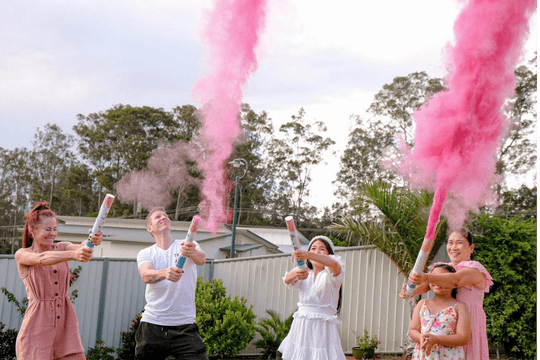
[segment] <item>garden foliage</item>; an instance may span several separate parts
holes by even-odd
[[[277,358],[277,351],[282,341],[288,334],[292,324],[293,318],[292,313],[283,323],[280,319],[278,313],[272,310],[266,310],[266,313],[271,317],[260,321],[255,329],[263,338],[254,343],[255,346],[263,350],[262,359],[272,359]]]
[[[228,358],[233,357],[249,346],[249,342],[255,337],[254,321],[256,317],[252,311],[252,306],[246,307],[246,299],[236,297],[232,300],[226,295],[226,291],[221,280],[214,279],[212,282],[204,282],[202,276],[197,279],[196,301],[197,316],[196,321],[199,327],[199,331],[202,338],[206,345],[207,352],[209,357],[220,358]]]
[[[474,253],[474,259],[482,263],[491,274],[494,284],[486,295],[484,301],[484,309],[486,313],[488,339],[491,344],[503,346],[506,352],[520,358],[536,358],[536,310],[537,288],[536,271],[537,267],[536,250],[537,227],[535,218],[520,222],[517,218],[510,219],[497,215],[483,215],[476,218],[476,226],[483,230],[483,236],[479,236],[474,240],[477,244]]]
[[[135,360],[135,350],[136,344],[135,339],[135,335],[140,323],[142,317],[141,313],[137,313],[135,318],[131,323],[130,331],[125,332],[121,332],[121,340],[122,344],[121,347],[116,350],[119,360]]]
[[[16,339],[19,331],[12,329],[8,328],[4,330],[6,324],[0,323],[0,360],[11,360],[16,359],[15,354],[15,349]]]

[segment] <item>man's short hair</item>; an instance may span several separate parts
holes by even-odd
[[[166,213],[165,210],[166,209],[162,206],[158,207],[156,207],[152,208],[146,218],[146,222],[147,228],[150,225],[151,219],[152,214],[158,211],[161,211]]]

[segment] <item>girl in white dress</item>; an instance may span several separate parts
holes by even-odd
[[[278,349],[282,354],[283,360],[345,360],[337,328],[339,322],[337,315],[341,299],[341,285],[344,274],[344,265],[342,259],[334,254],[334,249],[331,240],[324,236],[316,236],[310,242],[308,251],[300,250],[295,251],[293,255],[296,260],[306,261],[308,267],[303,270],[295,268],[288,272],[283,279],[286,285],[300,287],[300,300],[298,304],[298,311],[293,315],[294,319],[289,333]]]

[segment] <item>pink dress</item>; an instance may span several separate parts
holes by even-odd
[[[466,304],[470,313],[471,323],[471,337],[468,344],[464,347],[466,360],[489,360],[489,352],[486,329],[486,315],[483,308],[484,293],[489,292],[489,287],[493,284],[492,277],[482,264],[476,261],[465,261],[460,263],[456,267],[456,272],[465,267],[475,268],[485,275],[486,281],[486,287],[482,290],[472,286],[467,286],[459,288],[457,294],[457,300]]]
[[[33,359],[45,360],[58,358],[77,353],[85,353],[80,337],[76,315],[68,294],[70,273],[67,261],[51,266],[44,266],[38,265],[29,267],[26,277],[23,278],[29,302],[16,342],[16,354],[18,360]],[[54,251],[61,251],[65,250],[66,243],[56,243]]]
[[[482,290],[472,286],[467,286],[458,288],[457,296],[457,300],[466,304],[470,313],[471,323],[471,337],[468,344],[464,348],[466,360],[489,360],[489,352],[486,329],[486,317],[483,306],[484,293],[489,292],[489,287],[493,284],[492,277],[482,264],[476,261],[462,261],[455,267],[457,271],[465,267],[473,268],[478,270],[485,275],[486,281],[486,287]],[[436,264],[432,264],[430,267],[431,270]]]
[[[455,308],[458,303],[455,304],[442,310],[437,314],[432,314],[427,306],[425,299],[420,305],[421,334],[448,335],[455,334],[458,320],[458,314]],[[443,346],[436,344],[432,349],[431,353],[427,356],[420,350],[420,344],[416,344],[413,354],[412,360],[443,360],[464,360],[464,350],[462,346],[457,347]]]

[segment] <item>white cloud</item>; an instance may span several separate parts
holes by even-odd
[[[0,97],[2,101],[0,105],[0,111],[7,110],[11,111],[31,108],[35,109],[57,107],[82,101],[97,90],[96,85],[92,79],[84,78],[71,74],[64,73],[61,69],[54,64],[54,56],[39,52],[27,51],[19,54],[0,53],[0,66],[2,73],[0,80]]]

